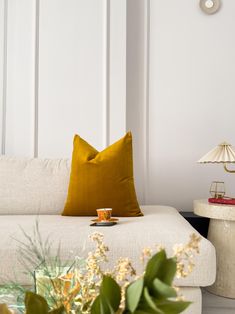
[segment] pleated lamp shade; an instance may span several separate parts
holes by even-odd
[[[210,151],[200,159],[197,161],[200,163],[235,163],[235,149],[229,144],[225,142],[223,142],[216,147]]]

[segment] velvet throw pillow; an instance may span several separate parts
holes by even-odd
[[[112,215],[125,217],[142,216],[142,214],[138,204],[134,185],[133,172],[132,145],[132,136],[130,132],[121,139],[104,150],[99,152],[79,136],[75,134],[69,187],[67,201],[62,215],[67,216],[97,216],[96,209],[101,208],[113,208]]]

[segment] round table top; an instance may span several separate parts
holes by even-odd
[[[194,212],[195,214],[200,216],[205,217],[216,219],[227,220],[235,221],[235,205],[225,205],[221,204],[209,203],[207,199],[203,199],[201,200],[195,200],[194,203]]]

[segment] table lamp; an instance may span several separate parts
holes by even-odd
[[[227,168],[227,164],[230,163],[235,163],[235,149],[229,144],[225,142],[223,142],[210,151],[200,159],[197,161],[200,163],[222,163],[226,172],[233,173],[235,173],[235,170],[231,170]]]
[[[229,144],[225,142],[223,142],[210,151],[200,159],[197,161],[200,163],[222,163],[226,172],[233,173],[235,173],[235,170],[231,170],[227,168],[227,164],[235,163],[235,149]],[[208,199],[209,202],[214,203],[226,204],[235,205],[235,199],[224,195],[219,195],[221,194],[216,192],[215,194],[217,194],[213,197]],[[211,184],[215,183],[216,185],[216,190],[217,192],[217,184],[223,182],[214,182]]]

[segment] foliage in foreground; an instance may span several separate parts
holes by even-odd
[[[177,267],[176,258],[167,258],[165,250],[161,250],[151,258],[148,262],[144,276],[140,277],[128,285],[125,292],[125,305],[123,310],[120,309],[121,301],[121,289],[117,282],[110,276],[104,275],[100,288],[99,294],[94,301],[91,308],[91,314],[112,314],[118,312],[140,314],[148,313],[165,314],[178,314],[185,310],[191,303],[177,299],[177,291],[172,287],[172,283],[175,276]],[[65,313],[64,307],[63,307],[50,311],[46,300],[41,296],[28,291],[25,298],[26,314],[61,314]]]
[[[110,314],[119,313],[128,314],[132,313],[137,314],[177,314],[183,312],[191,303],[184,301],[182,297],[178,295],[178,290],[173,285],[173,281],[175,277],[186,277],[194,268],[193,259],[194,254],[199,252],[198,244],[200,239],[197,235],[193,234],[186,245],[177,245],[174,250],[174,256],[168,259],[165,249],[158,247],[155,254],[152,248],[145,248],[142,253],[141,257],[145,270],[142,275],[137,275],[135,270],[131,262],[128,258],[120,258],[112,271],[103,271],[101,265],[108,261],[107,253],[108,247],[104,245],[102,234],[96,233],[91,235],[91,240],[95,242],[96,246],[93,252],[89,252],[87,258],[81,263],[73,263],[74,267],[70,268],[66,274],[59,273],[56,275],[51,276],[51,267],[58,268],[59,256],[56,257],[56,264],[50,263],[51,257],[48,256],[49,248],[45,250],[40,237],[40,255],[37,247],[37,242],[31,242],[28,251],[24,243],[24,253],[27,257],[36,252],[37,254],[36,262],[43,262],[45,269],[45,276],[49,280],[43,281],[44,285],[38,293],[26,292],[25,297],[25,314],[60,314],[64,313],[69,314]],[[0,314],[8,314],[6,306],[2,309],[0,305]],[[32,269],[33,264],[26,266]],[[30,260],[34,260],[33,255]]]
[[[177,267],[175,258],[167,258],[165,250],[162,250],[154,255],[148,262],[144,276],[139,278],[127,286],[125,293],[125,306],[123,312],[125,314],[129,313],[142,314],[146,313],[173,314],[178,314],[185,310],[190,304],[190,302],[182,301],[177,299],[177,291],[172,287],[172,283],[175,276]],[[99,295],[95,300],[92,306],[91,311],[92,314],[109,314],[116,313],[120,308],[121,294],[121,290],[119,286],[113,278],[106,276],[104,276],[101,286]]]

